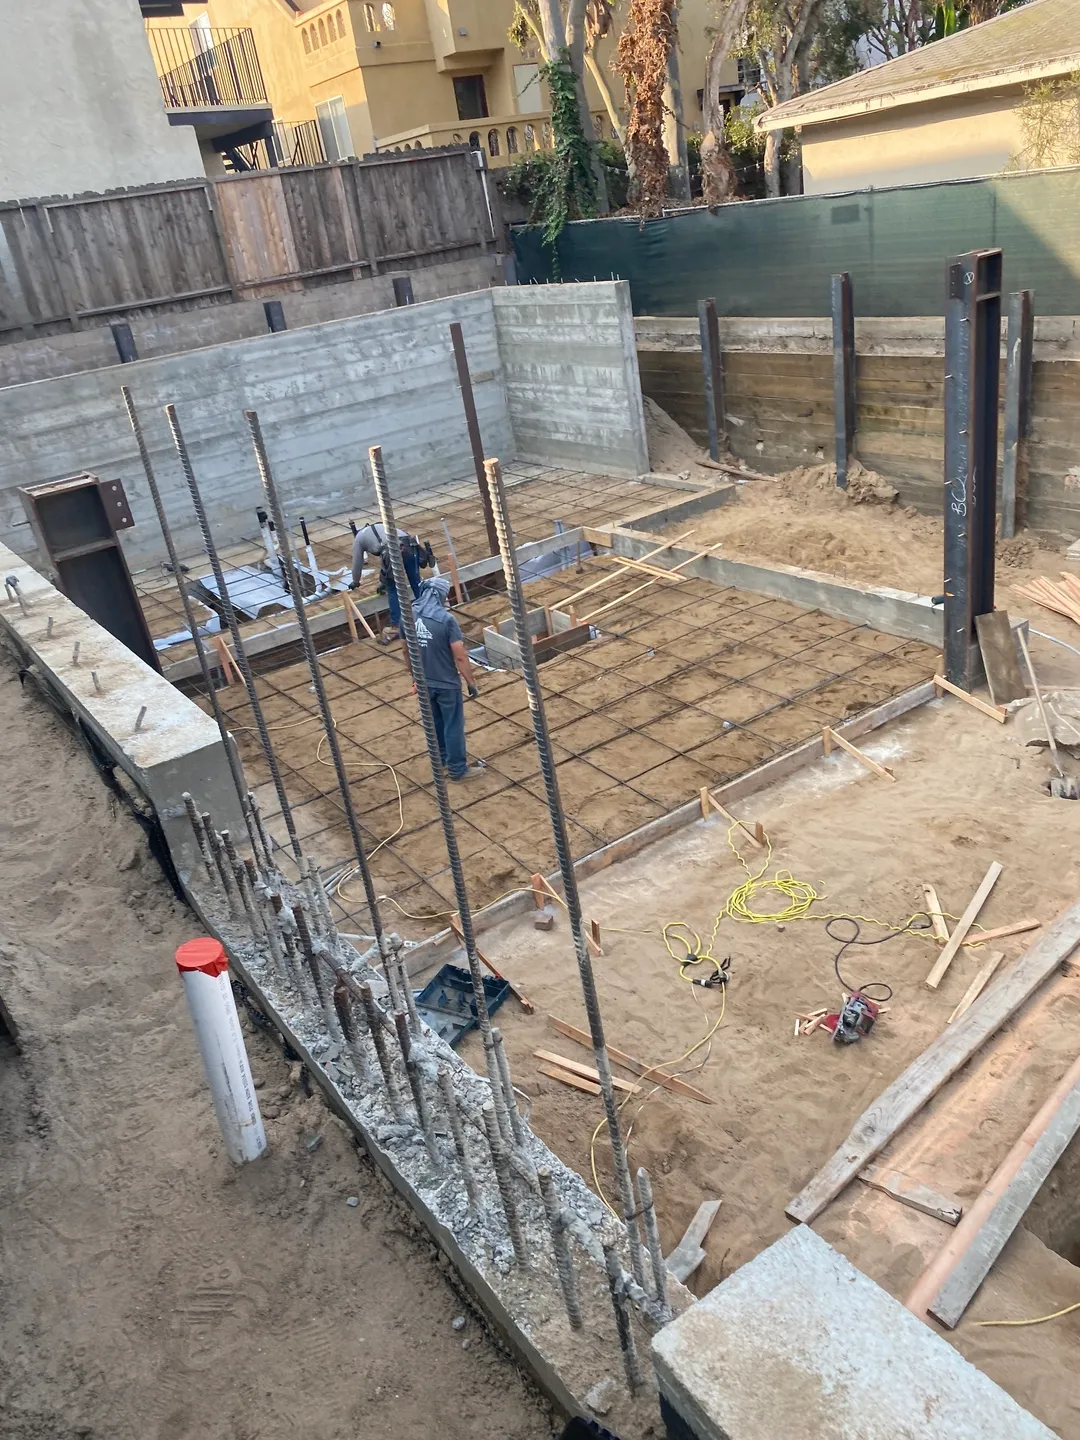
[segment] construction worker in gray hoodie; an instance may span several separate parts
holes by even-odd
[[[467,758],[464,709],[461,685],[465,681],[470,699],[478,698],[479,691],[460,625],[449,609],[450,580],[442,575],[422,581],[412,607],[417,638],[433,714],[440,755],[451,780],[458,781],[483,772],[483,765],[469,765]]]

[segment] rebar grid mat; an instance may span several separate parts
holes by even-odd
[[[598,525],[670,499],[686,499],[686,492],[643,482],[530,465],[510,464],[504,483],[512,489],[515,517],[520,511],[519,544],[551,536],[555,519],[562,519],[565,526]],[[395,507],[399,526],[430,540],[444,572],[448,571],[448,557],[441,521],[447,519],[460,566],[487,557],[489,548],[475,479],[429,488],[401,500]],[[353,537],[348,523],[351,518],[359,528],[379,518],[373,496],[364,509],[326,516],[286,502],[299,540],[298,515],[304,513],[318,568],[333,572],[351,564]],[[135,572],[134,579],[145,618],[155,640],[178,634],[186,625],[173,578],[159,566]],[[257,532],[219,549],[225,571],[262,563],[266,552]],[[206,579],[209,570],[204,555],[180,557],[188,571],[185,580]],[[373,594],[379,578],[373,571],[352,595],[357,602]],[[192,646],[182,641],[168,649],[168,660],[186,657]],[[230,587],[235,603],[243,606],[245,588],[241,582]],[[196,601],[197,610],[205,621],[210,612]],[[302,546],[297,556],[307,564]]]
[[[761,597],[689,578],[682,583],[662,582],[604,615],[601,637],[540,667],[575,860],[773,756],[932,675],[934,648]],[[455,905],[411,683],[402,655],[362,640],[320,656],[378,892],[393,898],[393,924],[415,939],[443,928]],[[467,880],[477,908],[553,869],[555,858],[521,676],[512,671],[482,675],[480,700],[465,704],[469,752],[486,761],[486,772],[454,786],[452,796]],[[256,680],[303,845],[328,875],[347,864],[350,852],[341,805],[335,799],[306,667],[289,664]],[[278,829],[273,796],[245,726],[251,724],[239,689],[219,691],[269,826]],[[609,560],[591,558],[526,587],[530,603],[554,605],[612,567]],[[481,644],[483,627],[507,615],[506,595],[494,594],[454,609],[470,643]],[[335,919],[342,928],[370,934],[357,882],[351,882],[335,898]],[[605,603],[641,584],[641,573],[630,569],[601,592]]]

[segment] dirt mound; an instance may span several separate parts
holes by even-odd
[[[709,458],[706,453],[680,425],[650,397],[643,396],[649,457],[652,470],[714,485],[720,477],[719,473],[706,463]]]
[[[893,505],[899,498],[899,490],[875,472],[865,467],[856,459],[851,459],[848,470],[847,491],[836,489],[836,465],[830,462],[812,466],[799,466],[777,478],[787,494],[795,494],[801,491],[823,491],[836,496],[841,503],[856,504],[870,503],[884,505]]]

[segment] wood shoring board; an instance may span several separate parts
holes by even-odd
[[[1045,1101],[969,1209],[955,1233],[925,1269],[904,1304],[919,1316],[928,1312],[949,1328],[954,1328],[1060,1156],[1080,1129],[1080,1056]]]
[[[1003,869],[1002,865],[995,861],[991,865],[952,933],[949,939],[924,982],[928,988],[936,989],[940,983],[981,910]]]
[[[946,1023],[951,1025],[974,1003],[992,978],[1004,957],[1004,951],[996,951],[991,953],[973,979],[961,1000],[955,1008]]]
[[[487,956],[480,950],[479,946],[475,946],[475,952],[477,957],[493,976],[507,985],[526,1013],[531,1014],[535,1012],[535,1006],[521,990],[493,964]],[[464,946],[465,942],[459,919],[456,915],[450,920],[450,926],[461,945]]]
[[[935,674],[933,681],[936,688],[946,691],[980,712],[1002,724],[1007,720],[1006,712],[1001,708],[993,705],[989,705],[975,696],[955,685],[940,674]]]
[[[1021,672],[1008,612],[996,609],[988,614],[977,616],[975,622],[979,645],[993,706],[1006,705],[1013,700],[1027,697],[1027,688]]]
[[[790,1219],[809,1224],[884,1148],[892,1138],[1021,1007],[1080,944],[1080,900],[1061,914],[1018,960],[1009,973],[987,991],[952,1025],[947,1027],[897,1079],[863,1112],[838,1150],[785,1209]]]
[[[538,872],[531,875],[531,889],[535,897],[542,893],[549,896],[568,911],[567,903],[550,882]],[[583,932],[586,945],[598,958],[604,958],[604,953],[593,929],[594,922]]]
[[[871,1188],[889,1195],[901,1203],[955,1227],[961,1219],[963,1208],[958,1200],[940,1195],[930,1187],[898,1171],[870,1165],[859,1174],[858,1179]]]
[[[625,569],[617,568],[602,576],[597,580],[565,597],[557,604],[556,608],[565,609],[572,603],[594,590],[625,576]],[[671,540],[662,543],[639,558],[637,563],[642,564],[695,533],[694,529],[690,530]]]
[[[607,1048],[610,1059],[650,1083],[660,1085],[669,1090],[710,1105],[715,1103],[710,1097],[678,1077],[668,1075],[658,1068],[649,1066],[609,1044]],[[556,1030],[585,1047],[592,1049],[592,1040],[587,1032],[549,1014],[548,1018]]]
[[[830,755],[832,742],[837,744],[866,768],[880,778],[895,782],[895,776],[891,769],[873,760],[844,737],[828,726],[824,726],[822,733],[823,752],[826,757]]]

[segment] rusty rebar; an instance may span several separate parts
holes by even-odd
[[[380,1014],[370,986],[365,981],[358,986],[370,1036],[374,1046],[379,1067],[382,1074],[391,1110],[397,1120],[403,1120],[404,1116],[383,1034]]]
[[[603,1247],[609,1285],[627,1381],[631,1394],[635,1393],[642,1383],[636,1346],[625,1288],[624,1273],[614,1246],[606,1243]]]
[[[370,1066],[364,1053],[354,1020],[352,1007],[353,997],[348,985],[339,981],[334,987],[333,1000],[339,1023],[359,1080],[365,1085],[369,1083],[371,1078]]]
[[[198,850],[209,879],[213,882],[214,878],[214,871],[210,852],[203,823],[192,796],[187,792],[183,792],[182,799],[196,842]]]
[[[645,1167],[639,1167],[636,1176],[638,1198],[650,1259],[656,1298],[661,1306],[667,1307],[667,1270],[662,1251],[650,1177]]]
[[[524,1148],[526,1140],[526,1134],[515,1099],[511,1073],[501,1029],[492,1026],[492,1038],[508,1115],[514,1140],[519,1148]]]
[[[566,1221],[558,1202],[550,1170],[542,1168],[537,1171],[538,1182],[550,1233],[557,1271],[570,1325],[574,1330],[580,1330],[583,1324],[578,1287],[566,1231]]]
[[[521,1269],[529,1269],[529,1256],[522,1232],[512,1180],[506,1144],[501,1133],[493,1104],[489,1102],[483,1106],[482,1116],[490,1150],[492,1165],[515,1258]]]
[[[438,1081],[469,1206],[475,1211],[478,1207],[478,1189],[470,1155],[468,1149],[458,1101],[449,1066],[440,1065],[438,1071]]]

